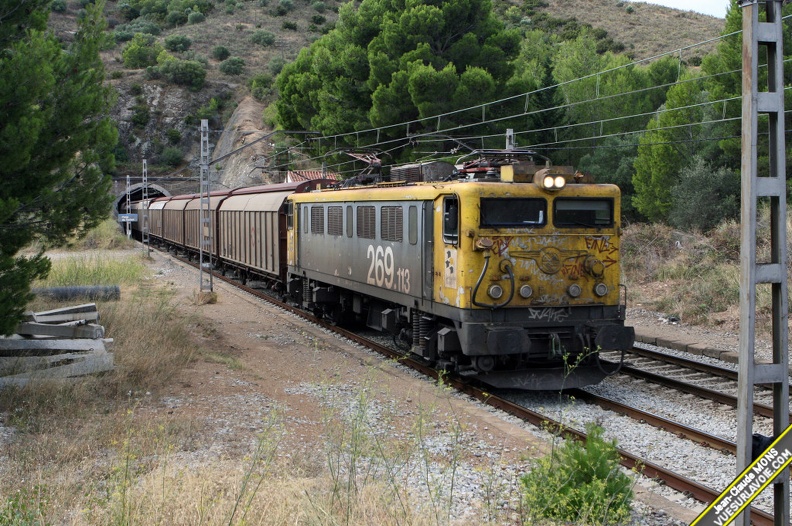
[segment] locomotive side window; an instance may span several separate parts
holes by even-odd
[[[381,209],[381,236],[383,240],[387,241],[402,242],[403,238],[403,208],[400,206],[383,206]]]
[[[581,227],[600,228],[613,226],[614,222],[614,204],[612,199],[580,198],[557,198],[554,203],[554,224],[558,227]]]
[[[547,201],[542,198],[481,198],[480,205],[480,226],[491,228],[506,227],[539,226],[546,224],[547,212]]]
[[[357,226],[356,230],[358,238],[369,239],[376,239],[376,212],[374,206],[357,206]]]
[[[304,206],[299,209],[301,210],[299,220],[303,226],[303,232],[306,233],[308,232],[308,223],[307,219],[308,213],[308,206]]]
[[[324,207],[320,206],[311,206],[311,233],[316,234],[324,234]]]
[[[289,230],[293,229],[293,221],[294,207],[293,202],[287,200],[286,207],[286,213],[287,229]]]
[[[346,206],[346,233],[349,238],[353,237],[353,210],[352,206]]]
[[[343,235],[343,206],[328,206],[328,235],[341,236]]]
[[[417,216],[417,206],[410,206],[408,212],[408,229],[409,243],[413,245],[417,244],[418,233]]]
[[[443,202],[443,239],[445,243],[454,244],[458,243],[459,231],[459,205],[457,196],[445,196]]]

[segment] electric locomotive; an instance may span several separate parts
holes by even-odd
[[[634,343],[634,329],[625,326],[626,292],[620,284],[620,190],[614,185],[593,183],[592,177],[563,168],[533,164],[533,152],[516,150],[478,151],[478,158],[442,180],[412,182],[408,179],[289,195],[287,202],[287,291],[292,300],[338,323],[356,321],[392,334],[395,341],[405,349],[446,370],[476,378],[491,386],[533,390],[568,388],[597,383],[610,373],[599,361],[599,350],[626,350]]]

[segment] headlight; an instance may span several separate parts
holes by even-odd
[[[576,298],[580,296],[582,291],[580,286],[576,284],[571,284],[568,289],[568,293],[571,297]]]
[[[544,188],[547,189],[553,189],[554,187],[554,180],[553,176],[549,175],[548,175],[543,178],[543,182],[542,183]]]
[[[603,283],[599,283],[594,287],[595,294],[601,297],[606,295],[608,292],[608,286]]]
[[[566,182],[565,177],[559,175],[554,177],[554,185],[556,189],[561,189],[565,186]]]
[[[496,299],[500,299],[503,295],[503,288],[499,285],[491,285],[488,290],[488,294],[491,298]]]
[[[531,286],[527,285],[524,285],[520,287],[519,292],[520,296],[527,299],[528,298],[532,295],[533,291]]]

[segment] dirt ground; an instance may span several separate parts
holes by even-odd
[[[354,397],[364,390],[394,416],[392,434],[400,434],[399,421],[405,426],[414,425],[415,416],[430,408],[437,419],[453,419],[464,431],[461,439],[471,446],[465,450],[472,464],[526,466],[530,458],[547,451],[547,445],[538,433],[506,416],[499,415],[480,404],[417,377],[406,369],[306,323],[218,280],[214,281],[217,303],[200,305],[194,301],[199,285],[197,271],[186,267],[169,256],[153,251],[150,265],[155,273],[155,280],[175,291],[181,310],[202,320],[203,333],[195,335],[201,348],[210,351],[182,371],[179,378],[155,399],[139,408],[156,418],[167,417],[189,422],[196,428],[195,443],[188,462],[237,457],[248,452],[265,423],[268,412],[274,407],[284,415],[287,429],[283,446],[302,462],[314,457],[319,464],[327,413],[317,401],[330,395]],[[690,522],[696,513],[637,486],[637,499],[678,519]],[[668,323],[653,313],[641,312],[638,323]],[[216,355],[232,359],[211,359]],[[444,430],[439,426],[435,431],[442,434]]]

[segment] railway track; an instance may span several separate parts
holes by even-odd
[[[737,407],[737,372],[730,369],[656,351],[634,347],[630,354],[639,357],[638,361],[625,358],[625,363],[619,373],[719,403],[735,408]],[[772,399],[772,391],[761,386],[756,386],[755,395],[754,414],[773,419],[773,407],[764,402]],[[615,367],[616,362],[603,361]]]
[[[387,357],[393,359],[434,380],[439,380],[439,373],[421,361],[404,356],[401,352],[324,321],[309,313],[281,301],[270,293],[244,285],[229,277],[214,275],[219,279],[302,318]],[[572,429],[553,419],[471,384],[462,378],[443,377],[445,383],[485,404],[503,411],[535,426],[556,431],[565,438],[586,441],[586,434],[581,431]],[[735,447],[733,443],[657,416],[578,390],[573,390],[569,392],[580,399],[600,404],[611,410],[670,431],[700,444],[725,451],[734,451]],[[621,464],[628,469],[638,469],[645,477],[660,481],[669,487],[690,496],[703,503],[709,503],[715,500],[720,492],[620,448]],[[758,526],[773,526],[773,516],[759,509],[751,508],[751,522]],[[182,258],[178,258],[185,263],[197,268],[196,262]]]

